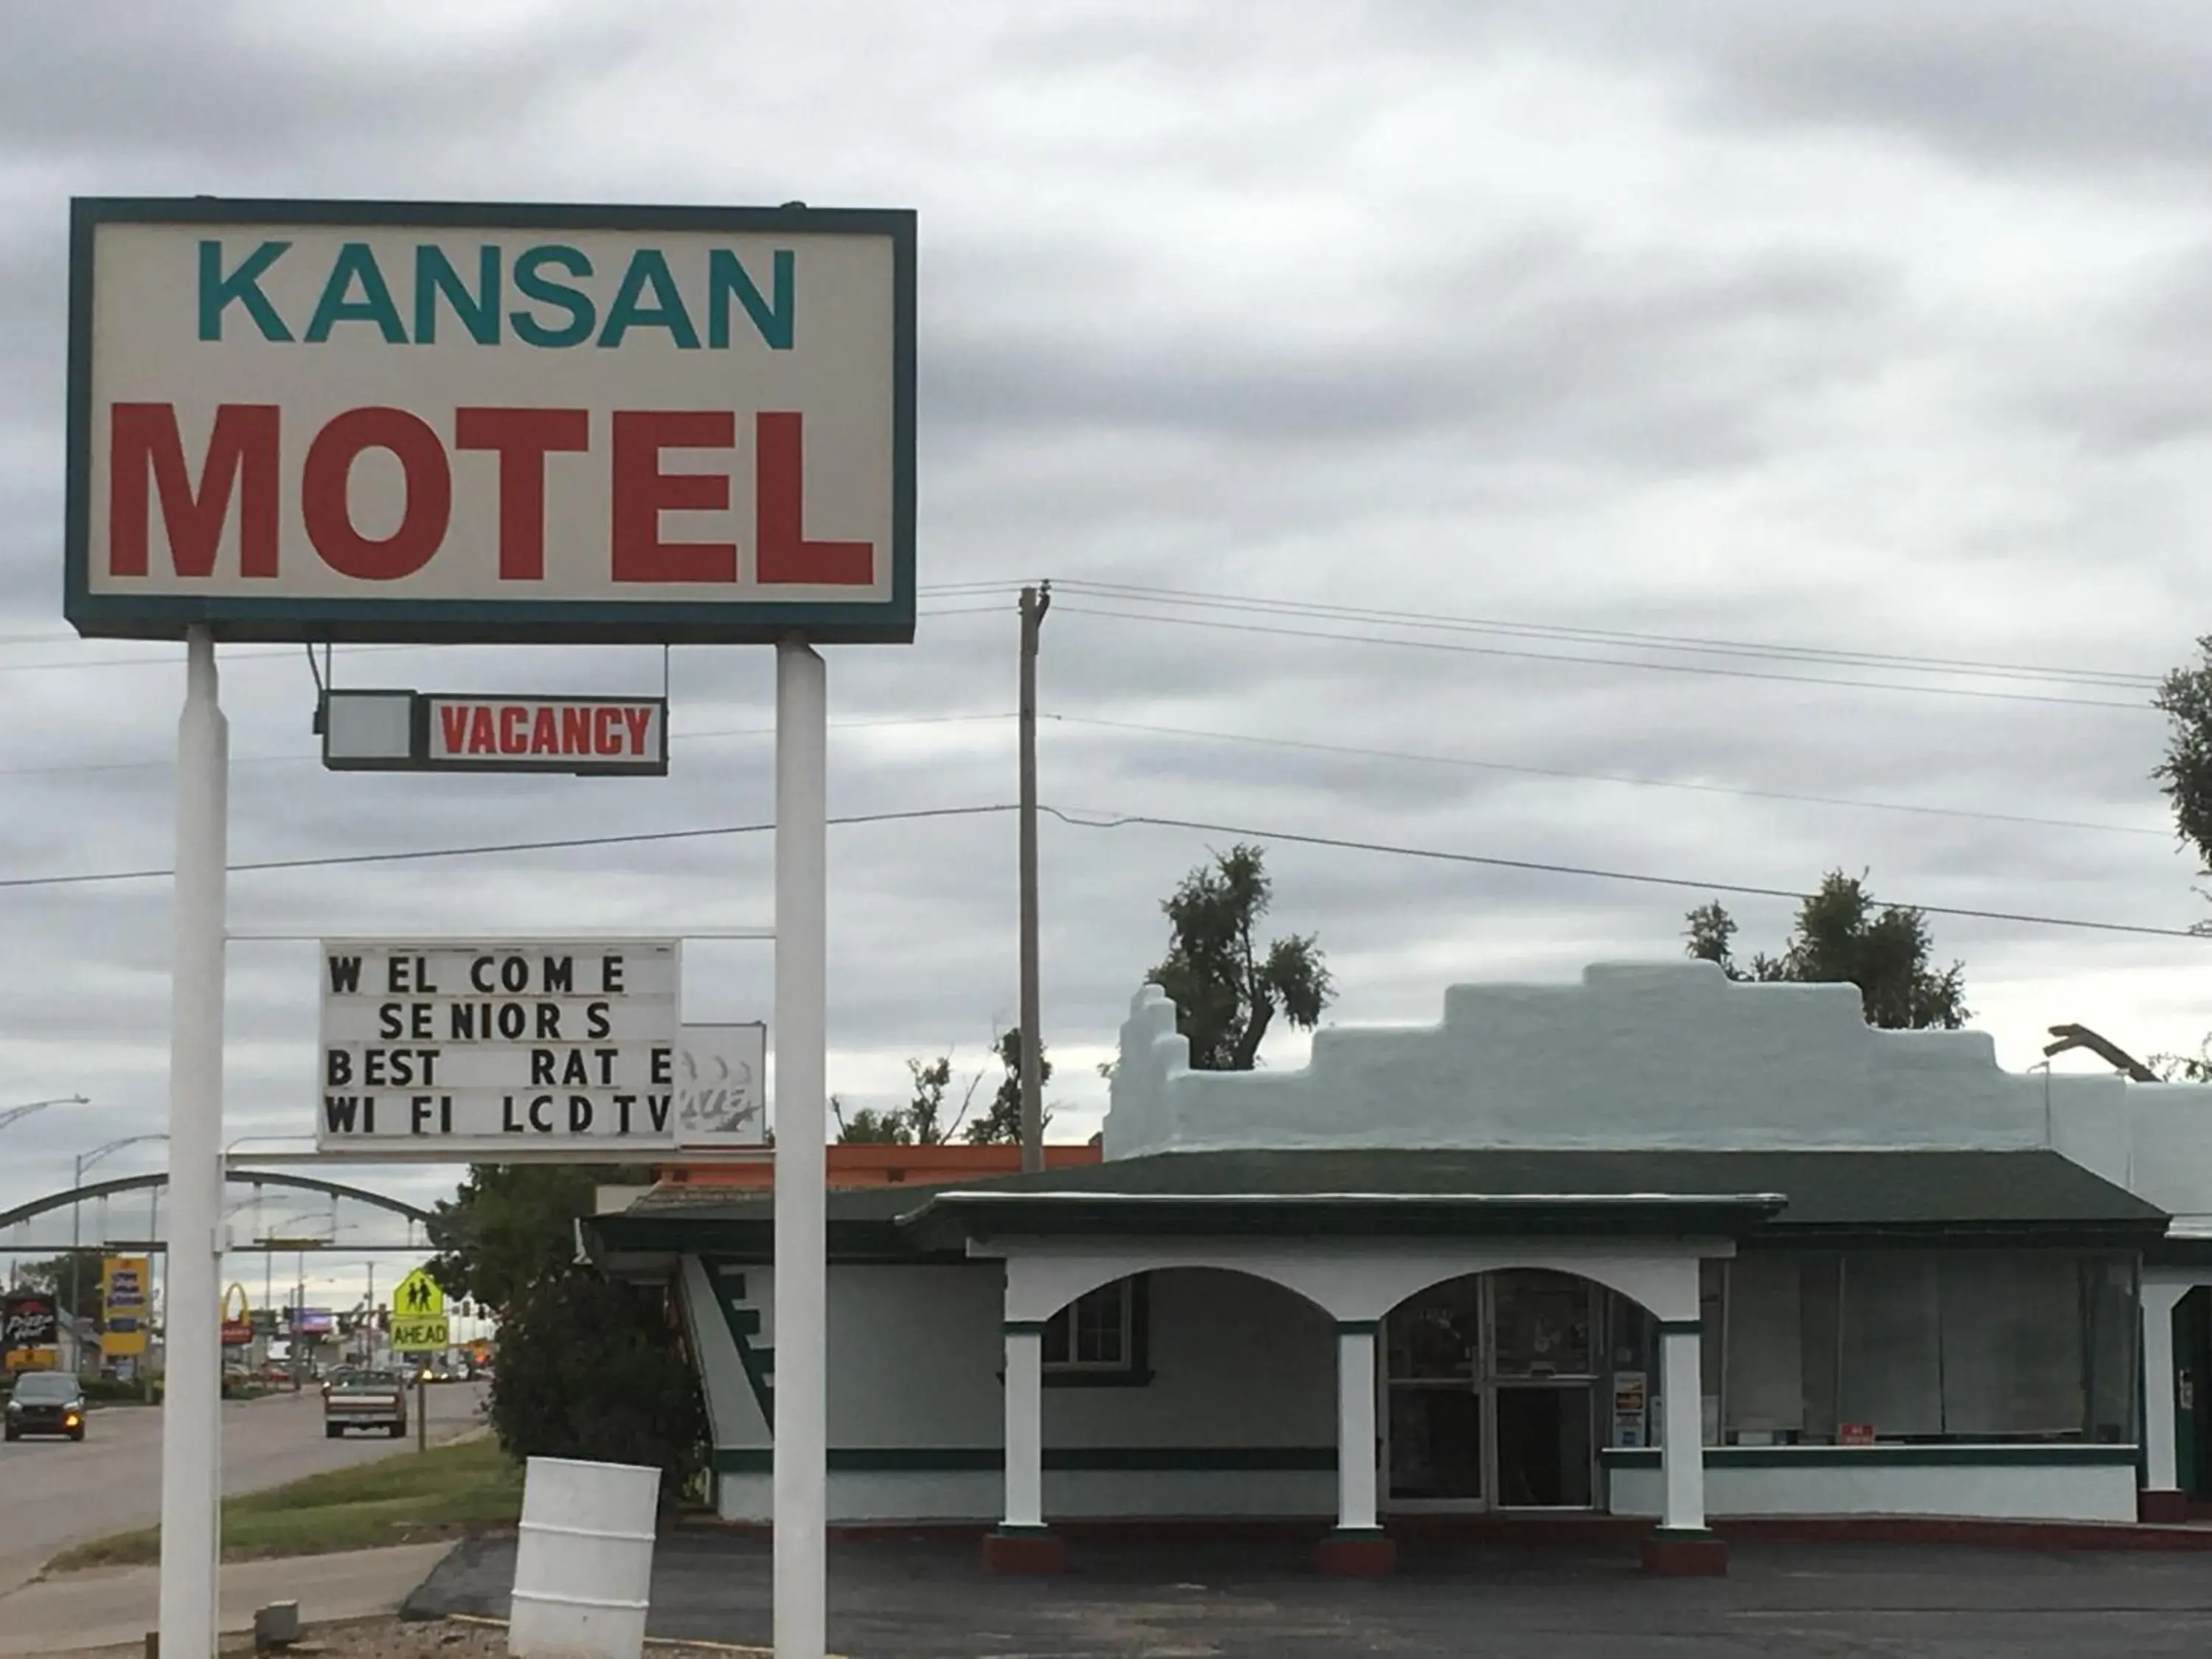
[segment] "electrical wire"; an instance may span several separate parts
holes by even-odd
[[[1801,890],[1502,857],[1152,815],[1129,814],[1084,815],[1042,805],[1038,810],[1072,827],[1100,830],[1142,825],[1227,836],[1259,842],[1281,842],[1531,872],[1565,875],[1712,893],[1805,901],[1815,896]],[[1891,900],[1882,902],[1882,908],[1912,908],[1930,915],[2056,927],[2186,939],[2207,938],[2193,930]]]
[[[1442,641],[1291,629],[1188,617],[1160,616],[1106,609],[1084,603],[1062,601],[1056,611],[1161,624],[1321,641],[1362,643],[1438,652],[1695,675],[2031,703],[2124,710],[2140,714],[2154,712],[2149,702],[2129,702],[2033,693],[1780,673],[1699,664],[1649,662],[1622,659],[1537,652]]]
[[[16,673],[177,665],[185,659],[173,652],[139,657],[99,658],[33,663],[0,663],[0,673]],[[427,641],[363,643],[343,647],[338,653],[349,658],[368,653],[465,648],[501,648],[494,642],[479,641],[453,644]],[[224,645],[220,658],[225,663],[291,656],[293,646]],[[993,605],[927,610],[917,608],[918,618],[999,613],[1004,607]],[[80,642],[69,635],[21,639],[20,642],[63,647]]]
[[[1046,713],[1041,718],[1065,725],[1209,741],[1218,741],[1331,755],[1502,772],[1565,781],[1594,781],[1745,798],[1984,821],[2046,828],[2060,828],[2167,839],[2173,832],[2165,829],[2053,818],[1934,805],[1807,794],[1617,774],[1583,772],[1468,757],[1412,752],[1115,720],[1095,717]]]
[[[838,720],[829,722],[833,731],[1013,720],[1013,711]],[[165,769],[173,767],[173,757],[157,759],[97,763],[68,763],[46,766],[0,768],[0,776],[32,776],[65,775],[84,772]],[[774,726],[672,732],[670,743],[738,738],[770,737],[775,733]],[[295,753],[232,757],[232,766],[319,763],[322,757],[319,750]]]
[[[2081,669],[1755,641],[1749,641],[1478,617],[1454,617],[1260,596],[1243,596],[1101,582],[1073,577],[1058,584],[1067,593],[1087,593],[1120,602],[1135,601],[1433,629],[1474,632],[1705,653],[1730,654],[1841,665],[2149,690],[2160,685],[2163,677],[2124,671]]]
[[[1814,896],[1802,890],[1504,857],[1157,815],[1098,813],[1041,805],[1038,811],[1070,827],[1089,830],[1152,827],[1458,864],[1741,896],[1805,901]],[[365,866],[446,858],[653,843],[770,832],[773,822],[397,851],[239,862],[226,866],[233,873]],[[1884,908],[1917,909],[1925,914],[2035,926],[2185,939],[2203,939],[2193,930],[1980,908],[1889,901]],[[827,823],[841,826],[994,816],[1019,810],[1011,802],[831,817]],[[24,890],[172,877],[169,868],[0,878],[0,890]]]
[[[359,866],[459,857],[664,842],[769,832],[775,827],[770,821],[763,823],[394,851],[239,862],[225,866],[230,874]],[[981,816],[1016,811],[1014,804],[923,809],[830,817],[826,822],[835,826]],[[173,877],[173,868],[0,878],[0,890],[44,888]]]

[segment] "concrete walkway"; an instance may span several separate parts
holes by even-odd
[[[304,1620],[320,1622],[392,1613],[453,1547],[447,1541],[313,1557],[229,1564],[221,1569],[220,1628],[226,1632],[250,1631],[254,1610],[274,1601],[297,1601]],[[0,1656],[52,1655],[106,1648],[143,1650],[144,1633],[157,1624],[158,1568],[143,1566],[89,1571],[31,1583],[0,1598]]]

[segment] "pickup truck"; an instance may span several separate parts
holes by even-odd
[[[409,1429],[406,1383],[398,1373],[388,1371],[368,1370],[347,1373],[335,1378],[324,1397],[324,1414],[326,1438],[341,1438],[349,1429],[382,1430],[392,1438],[404,1438]]]

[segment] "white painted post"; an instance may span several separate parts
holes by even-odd
[[[169,1659],[211,1659],[216,1650],[221,1404],[219,1226],[223,1177],[222,1146],[227,836],[228,726],[221,709],[215,647],[210,629],[197,625],[187,631],[186,694],[179,723],[176,793],[168,1183],[170,1198],[167,1321],[167,1375],[162,1424],[159,1620],[161,1652]]]
[[[1340,1498],[1339,1531],[1369,1531],[1377,1527],[1376,1327],[1370,1322],[1338,1326],[1340,1401],[1338,1462]]]
[[[2145,1491],[2170,1493],[2179,1489],[2172,1313],[2189,1286],[2145,1281],[2140,1289],[2144,1416]]]
[[[773,1626],[775,1659],[823,1659],[826,1635],[825,1532],[826,1528],[826,666],[803,639],[786,639],[777,647],[775,1004],[775,1134],[774,1278],[775,1318],[773,1444]]]
[[[1044,1526],[1042,1474],[1042,1330],[1034,1324],[1008,1324],[1005,1329],[1004,1433],[1004,1525],[1005,1529],[1038,1528]]]
[[[1702,1531],[1705,1526],[1702,1451],[1703,1419],[1700,1369],[1701,1330],[1697,1321],[1662,1323],[1662,1382],[1663,1399],[1662,1463],[1663,1493],[1662,1527],[1667,1530]]]

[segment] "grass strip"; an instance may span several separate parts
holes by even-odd
[[[222,1506],[222,1555],[225,1561],[302,1556],[428,1541],[517,1522],[521,1499],[523,1470],[486,1436],[420,1452],[399,1453],[365,1464],[313,1475],[283,1486],[224,1499]],[[157,1526],[118,1534],[72,1547],[47,1563],[50,1574],[158,1561],[160,1532]]]

